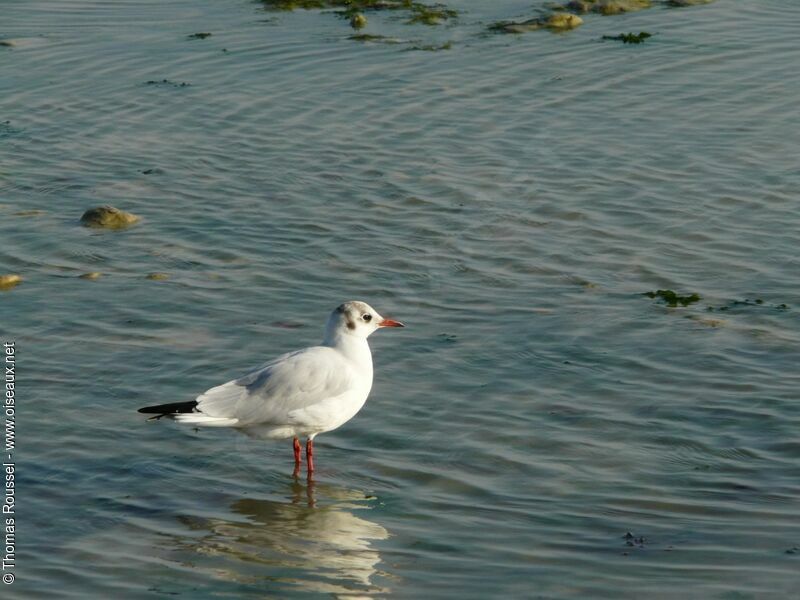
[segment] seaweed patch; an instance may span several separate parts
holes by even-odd
[[[763,299],[759,298],[753,299],[749,299],[745,298],[744,300],[733,300],[723,305],[715,307],[710,305],[705,309],[710,312],[717,311],[726,311],[737,308],[752,307],[760,307],[768,309],[779,310],[784,311],[789,310],[789,306],[785,303],[777,304],[771,304],[765,303]]]
[[[610,40],[621,41],[625,44],[640,44],[653,35],[648,32],[643,31],[637,34],[635,33],[620,34],[615,36],[603,35],[602,40]]]
[[[676,307],[681,306],[685,307],[693,303],[697,302],[702,299],[696,292],[688,295],[680,295],[672,290],[660,290],[645,292],[643,295],[653,299],[657,298],[663,300],[668,307]]]

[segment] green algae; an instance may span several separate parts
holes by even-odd
[[[407,43],[409,41],[397,38],[365,33],[359,33],[348,36],[348,39],[365,43],[371,42],[394,45]]]
[[[354,17],[366,11],[407,11],[411,14],[405,22],[409,24],[437,25],[444,21],[457,17],[458,12],[442,4],[428,4],[411,0],[261,0],[266,10],[283,11],[325,9],[340,9],[340,15],[351,20],[352,26]],[[367,19],[362,15],[365,25]]]
[[[410,9],[412,13],[410,18],[406,22],[409,24],[422,24],[430,26],[438,25],[443,21],[457,17],[457,11],[448,8],[443,5],[436,5],[430,6],[416,3],[412,3]]]
[[[541,17],[520,21],[500,21],[488,26],[489,31],[504,33],[523,33],[540,29],[547,29],[557,32],[573,29],[583,23],[582,19],[577,15],[593,13],[605,16],[619,15],[651,8],[655,6],[681,7],[707,4],[715,0],[568,0],[562,3],[549,3],[545,6],[554,12],[548,17]],[[617,36],[603,36],[603,39],[610,39],[632,44],[642,43],[645,39],[652,36],[647,31],[638,34],[630,33]]]
[[[160,80],[149,80],[145,82],[145,85],[160,86],[169,86],[179,88],[189,87],[191,84],[184,82],[176,82],[166,79]]]
[[[261,0],[265,7],[271,10],[290,11],[298,9],[308,10],[317,9],[329,8],[335,3],[323,0]]]
[[[637,34],[633,33],[621,34],[614,36],[604,35],[601,39],[608,40],[612,40],[621,41],[625,44],[639,44],[644,42],[648,38],[652,37],[652,34],[648,32],[643,31]]]
[[[377,41],[383,41],[389,39],[382,35],[369,34],[365,33],[358,33],[360,34],[349,35],[348,39],[356,41],[366,42]]]
[[[681,306],[685,307],[693,303],[698,302],[701,298],[696,292],[688,295],[680,295],[672,290],[660,290],[645,292],[643,295],[653,299],[659,298],[665,302],[668,307],[676,307]]]

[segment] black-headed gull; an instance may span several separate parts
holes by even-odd
[[[280,356],[244,376],[208,390],[194,400],[139,408],[139,413],[155,413],[155,420],[167,415],[181,422],[198,426],[233,427],[251,436],[263,439],[278,439],[293,438],[295,475],[299,473],[301,461],[300,437],[306,437],[307,470],[310,477],[313,470],[313,440],[318,434],[336,429],[356,415],[365,403],[372,385],[373,373],[371,352],[366,338],[381,327],[403,327],[403,323],[383,317],[367,304],[359,301],[350,301],[342,304],[332,312],[328,320],[322,345],[307,348]]]

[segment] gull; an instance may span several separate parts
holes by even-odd
[[[299,438],[306,437],[307,474],[310,479],[314,469],[313,440],[318,434],[334,430],[355,416],[365,403],[371,389],[373,378],[372,358],[367,339],[377,329],[387,327],[405,327],[401,322],[383,317],[363,301],[348,301],[337,307],[328,318],[322,344],[282,355],[239,378],[209,389],[194,400],[143,407],[137,412],[157,415],[148,420],[169,416],[182,423],[198,426],[231,427],[258,439],[293,439],[295,477],[299,474],[301,463],[301,447]]]

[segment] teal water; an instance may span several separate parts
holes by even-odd
[[[616,17],[585,16],[581,28],[562,34],[489,35],[488,23],[534,16],[531,3],[451,1],[460,18],[436,27],[406,24],[399,14],[369,14],[367,32],[389,36],[394,43],[353,41],[346,22],[327,11],[270,12],[250,0],[107,2],[15,0],[3,4],[0,61],[0,273],[20,273],[24,282],[0,294],[0,337],[17,343],[19,521],[17,582],[1,591],[13,598],[249,598],[286,597],[790,598],[800,586],[799,318],[800,170],[798,7],[791,2],[727,0],[685,9],[654,8]],[[227,430],[194,430],[167,422],[145,423],[136,407],[188,399],[282,352],[319,342],[328,311],[355,297],[408,324],[371,337],[377,378],[369,402],[350,423],[317,439],[317,481],[293,480],[290,443],[261,443]],[[140,215],[142,222],[124,231],[93,231],[77,224],[83,210],[106,202]],[[699,302],[675,309],[641,294],[660,288],[701,295]],[[656,34],[638,47],[600,39],[629,30]],[[95,282],[77,277],[90,270],[105,274]],[[163,282],[145,279],[152,271],[170,275]]]

